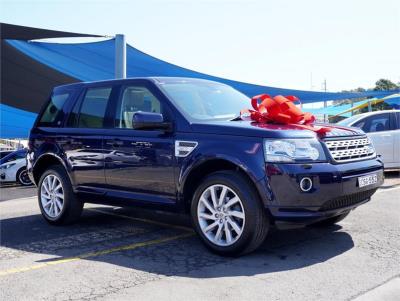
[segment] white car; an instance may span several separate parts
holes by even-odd
[[[6,156],[0,160],[0,182],[17,182],[24,186],[31,185],[32,183],[29,178],[27,173],[26,166],[26,160],[25,158],[26,154],[26,150],[18,150]]]
[[[362,129],[370,137],[378,155],[381,155],[384,163],[385,169],[400,169],[400,110],[387,110],[383,111],[377,111],[356,115],[338,122],[338,125],[358,127]]]

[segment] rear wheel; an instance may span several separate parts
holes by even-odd
[[[83,203],[79,201],[73,192],[71,183],[68,176],[63,167],[59,166],[52,166],[41,175],[38,187],[38,195],[39,205],[42,215],[48,223],[56,225],[67,224],[72,223],[79,219],[83,208]]]
[[[16,178],[18,183],[24,186],[28,186],[33,184],[32,183],[28,175],[26,168],[21,168],[17,173]]]
[[[250,252],[256,249],[264,240],[268,231],[269,224],[265,213],[258,196],[245,178],[231,171],[223,171],[214,173],[206,177],[196,190],[192,203],[191,210],[192,221],[197,232],[207,247],[218,254],[231,256],[240,255]]]

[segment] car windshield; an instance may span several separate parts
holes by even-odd
[[[356,116],[352,116],[348,118],[342,120],[336,123],[339,125],[346,126],[350,126],[350,124],[351,124],[355,121],[361,117],[358,115],[354,115]]]
[[[215,82],[198,80],[181,80],[179,81],[161,83],[160,86],[171,100],[185,116],[191,121],[231,120],[239,115],[241,110],[250,106],[250,99],[243,94],[229,86]]]

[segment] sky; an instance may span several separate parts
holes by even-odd
[[[0,22],[50,29],[112,36],[118,33],[125,34],[128,43],[142,51],[161,59],[187,68],[217,76],[257,84],[286,88],[318,91],[323,90],[323,83],[326,79],[327,91],[338,91],[360,87],[369,88],[380,78],[387,78],[395,82],[400,82],[400,2],[396,0],[337,0],[333,1],[313,0],[273,0],[255,1],[201,0],[157,1],[153,0],[131,1],[116,0],[112,1],[76,0],[63,1],[59,0],[0,0]]]

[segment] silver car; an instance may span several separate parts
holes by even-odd
[[[338,125],[358,127],[364,131],[372,141],[378,155],[381,155],[384,163],[385,169],[400,169],[400,110],[387,110],[383,111],[377,111],[356,115],[338,122]]]

